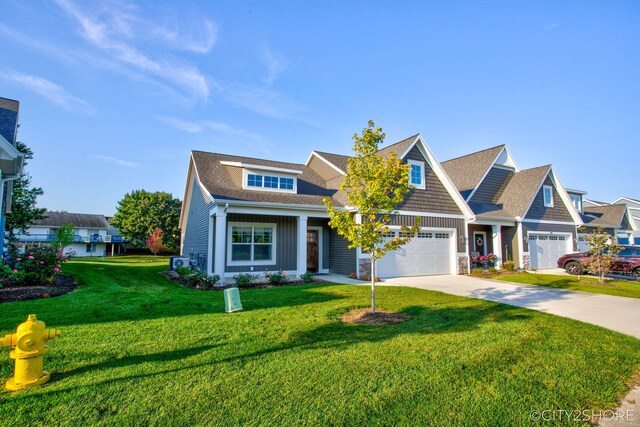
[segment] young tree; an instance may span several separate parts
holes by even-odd
[[[144,190],[137,190],[126,194],[122,200],[118,202],[117,211],[111,221],[112,225],[118,228],[121,234],[128,239],[134,247],[144,248],[148,237],[156,228],[164,229],[164,242],[166,247],[175,248],[179,246],[180,233],[178,229],[181,205],[180,199],[174,199],[171,194],[163,192],[150,193]]]
[[[146,244],[150,251],[155,255],[163,249],[163,244],[162,231],[160,228],[156,227],[150,237],[146,240]]]
[[[13,181],[12,201],[11,210],[7,215],[6,220],[6,229],[9,233],[10,240],[15,240],[15,236],[14,231],[24,234],[31,224],[45,217],[45,208],[36,208],[37,197],[43,195],[43,190],[39,187],[35,187],[31,188],[31,176],[24,170],[17,179]],[[19,151],[25,154],[24,159],[24,168],[27,164],[27,160],[33,159],[33,151],[23,143],[18,141],[15,146]]]
[[[598,276],[599,284],[603,286],[605,276],[610,272],[614,264],[617,260],[617,255],[623,248],[617,244],[614,238],[605,233],[601,227],[585,235],[585,241],[590,247],[589,252],[589,260],[584,264],[590,273]]]
[[[386,137],[381,128],[375,128],[373,121],[369,121],[361,136],[355,134],[353,138],[355,142],[353,149],[355,156],[348,159],[348,170],[340,189],[346,192],[349,206],[353,206],[357,210],[355,213],[336,209],[329,198],[324,199],[330,218],[329,225],[350,242],[349,248],[359,248],[369,255],[371,274],[371,311],[375,314],[376,310],[375,287],[375,262],[388,252],[397,249],[410,241],[412,235],[419,231],[419,218],[416,217],[413,227],[403,226],[399,236],[391,238],[387,237],[390,231],[388,226],[393,212],[411,190],[409,182],[409,166],[401,161],[393,151],[387,158],[378,154],[378,147]]]
[[[65,247],[71,244],[75,241],[75,229],[73,225],[68,223],[64,223],[57,231],[56,236],[56,240],[53,245],[58,248],[60,253],[62,253]]]

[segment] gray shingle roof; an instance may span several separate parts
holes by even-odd
[[[507,218],[524,217],[529,206],[536,195],[542,183],[550,171],[551,166],[549,165],[518,171],[513,175],[496,204],[489,204],[469,203],[469,205],[477,217],[490,217]]]
[[[462,196],[466,199],[469,195],[478,185],[493,163],[500,152],[506,146],[500,145],[495,147],[490,148],[446,161],[441,164]]]
[[[349,156],[336,154],[327,152],[315,151],[319,155],[346,173],[347,171],[347,167]]]
[[[416,134],[403,140],[385,147],[379,149],[378,154],[384,157],[388,157],[391,152],[395,152],[399,156],[403,154],[415,140],[420,134]]]
[[[97,228],[106,229],[110,226],[103,215],[74,213],[50,211],[45,213],[45,218],[41,220],[34,222],[34,225],[41,226],[59,227],[66,223],[72,224],[75,228]]]
[[[626,205],[622,204],[618,205],[595,206],[584,208],[586,210],[580,215],[583,221],[585,226],[594,227],[620,227],[622,223],[624,215],[626,211]]]
[[[326,196],[333,197],[338,190],[326,189],[326,182],[314,171],[310,168],[301,164],[273,161],[246,157],[196,151],[192,151],[194,162],[201,182],[213,197],[222,199],[291,204],[318,205],[323,205],[322,199]],[[239,167],[223,165],[220,161],[243,162],[257,165],[291,169],[303,172],[298,175],[298,193],[291,193],[243,189]]]

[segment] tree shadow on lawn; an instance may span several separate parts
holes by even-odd
[[[282,352],[324,350],[333,349],[340,351],[362,343],[377,343],[393,339],[406,334],[417,334],[424,335],[457,333],[477,329],[484,323],[518,321],[530,318],[531,314],[524,312],[520,309],[504,305],[486,304],[471,304],[463,307],[410,306],[400,311],[411,318],[407,321],[399,324],[376,326],[345,323],[338,319],[345,310],[335,310],[332,314],[333,322],[292,335],[290,339],[285,342],[255,351],[236,354],[237,350],[232,342],[192,347],[149,354],[139,354],[83,366],[59,373],[52,373],[52,383],[62,384],[67,378],[78,375],[87,375],[92,376],[98,371],[128,367],[153,362],[160,363],[185,359],[185,363],[178,368],[167,369],[149,373],[138,373],[89,383],[34,395],[28,394],[14,396],[13,399],[26,400],[63,394],[75,389],[92,388],[134,379],[140,379],[187,371],[216,364],[236,363],[243,365],[253,360],[271,356]],[[227,355],[212,354],[211,358],[203,362],[188,363],[188,358],[205,353],[210,350],[222,346],[228,346]]]

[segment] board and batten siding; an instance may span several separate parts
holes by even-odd
[[[420,227],[431,228],[437,228],[456,229],[456,242],[457,252],[465,252],[466,250],[463,239],[460,239],[460,236],[465,236],[465,223],[464,219],[440,217],[420,217]],[[392,215],[389,225],[401,226],[403,225],[410,226],[414,226],[414,216],[402,215]]]
[[[225,238],[225,248],[228,248],[230,243],[228,237],[229,223],[234,222],[259,223],[276,223],[276,260],[275,264],[265,265],[255,265],[251,271],[251,266],[232,266],[227,264],[225,268],[225,272],[243,272],[252,271],[257,272],[287,270],[296,270],[297,256],[297,241],[296,237],[297,231],[297,221],[296,217],[268,215],[245,214],[231,213],[227,215],[227,232]]]
[[[184,238],[181,255],[200,260],[198,267],[200,270],[206,269],[208,253],[209,226],[208,222],[209,212],[213,206],[213,202],[207,202],[204,197],[200,187],[195,179],[192,179],[191,197]]]
[[[488,203],[493,204],[497,203],[499,199],[512,177],[514,173],[513,171],[500,168],[492,167],[471,198],[470,202],[481,203]]]
[[[516,267],[520,268],[519,263],[519,256],[517,238],[517,226],[501,226],[501,240],[503,247],[503,261],[512,261],[515,263]]]
[[[406,196],[405,200],[397,209],[401,210],[452,214],[461,215],[462,213],[449,193],[428,163],[418,148],[414,146],[404,159],[424,162],[426,190],[412,188],[410,193]]]
[[[553,207],[545,207],[544,204],[543,187],[541,186],[525,216],[525,220],[530,219],[544,220],[573,222],[571,215],[567,209],[550,177],[548,175],[542,185],[551,186],[553,189]]]
[[[573,237],[575,243],[575,226],[571,224],[554,224],[538,223],[534,223],[522,222],[522,228],[524,236],[522,237],[526,237],[529,231],[536,232],[570,233]],[[523,248],[524,252],[529,252],[528,240],[523,238]]]
[[[357,273],[356,254],[356,249],[348,249],[349,242],[338,234],[334,229],[330,229],[329,236],[330,247],[329,262],[329,272],[336,274],[341,274],[346,275],[352,273]]]

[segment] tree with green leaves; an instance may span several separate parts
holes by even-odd
[[[165,248],[177,248],[180,242],[179,221],[181,206],[181,201],[173,197],[171,193],[161,192],[148,192],[144,190],[136,190],[125,195],[123,199],[119,201],[117,211],[111,220],[111,224],[119,229],[120,233],[129,240],[131,245],[138,248],[146,248],[146,241],[156,228],[164,229],[163,236]]]
[[[58,248],[61,254],[65,247],[75,242],[75,229],[73,225],[68,223],[65,223],[59,227],[56,233],[56,238],[54,244],[54,246]]]
[[[340,187],[346,194],[349,206],[355,207],[355,212],[337,209],[328,197],[323,199],[330,217],[329,225],[340,235],[350,242],[349,248],[359,248],[369,256],[371,273],[371,311],[374,315],[376,311],[375,284],[375,262],[389,252],[396,249],[409,242],[414,234],[419,231],[419,220],[417,216],[413,227],[402,226],[399,235],[391,237],[388,225],[395,210],[411,190],[409,182],[409,166],[397,157],[396,153],[391,152],[387,158],[378,154],[380,144],[384,141],[385,135],[381,128],[376,128],[373,121],[369,121],[367,128],[363,129],[362,135],[354,134],[354,150],[355,156],[348,159],[347,175]]]
[[[598,227],[597,229],[585,235],[585,242],[589,247],[588,253],[589,258],[585,265],[588,271],[598,277],[599,284],[603,286],[605,277],[612,269],[613,265],[618,259],[617,255],[622,249],[611,235],[606,234],[602,228]]]
[[[23,233],[36,221],[44,218],[46,210],[43,208],[37,208],[36,205],[38,197],[44,194],[42,188],[38,187],[31,187],[31,177],[25,170],[28,160],[33,159],[33,153],[31,149],[19,140],[16,144],[16,149],[24,154],[24,158],[23,171],[18,178],[12,181],[13,186],[11,210],[7,215],[5,228],[9,233],[9,238],[13,241],[16,237],[14,232]]]

